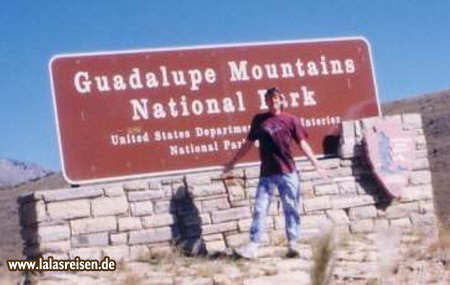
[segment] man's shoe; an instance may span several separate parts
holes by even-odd
[[[256,259],[257,257],[257,245],[253,243],[250,243],[248,244],[234,249],[234,253],[237,257],[247,259]]]
[[[288,246],[288,250],[286,256],[288,258],[294,258],[299,257],[300,253],[298,249],[296,244],[294,243],[290,243]]]

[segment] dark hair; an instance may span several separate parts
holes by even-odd
[[[267,90],[265,94],[266,99],[267,97],[272,96],[283,93],[276,87],[272,87],[268,89]]]

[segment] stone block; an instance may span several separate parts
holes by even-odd
[[[425,136],[423,135],[418,135],[420,136],[416,136],[415,141],[417,151],[418,150],[423,150],[427,149],[427,145]]]
[[[350,229],[351,233],[369,233],[373,232],[374,227],[374,223],[372,219],[365,219],[363,220],[359,220],[355,221],[350,224]]]
[[[163,181],[159,179],[153,179],[148,181],[147,180],[148,189],[151,190],[155,191],[162,190],[163,186]]]
[[[154,212],[157,214],[166,213],[170,213],[174,212],[174,210],[171,201],[163,200],[156,200],[154,206]]]
[[[229,200],[225,197],[220,197],[218,198],[205,200],[201,201],[201,208],[203,212],[212,212],[220,210],[228,209],[230,208],[230,204]]]
[[[314,192],[317,196],[328,195],[335,195],[339,193],[339,190],[336,184],[334,183],[328,183],[326,184],[319,184],[314,186]]]
[[[141,217],[141,221],[143,228],[150,228],[173,225],[175,222],[175,217],[171,214],[157,214],[157,215]]]
[[[306,172],[300,173],[300,181],[302,182],[306,181],[317,180],[322,179],[322,176],[316,171],[310,171]]]
[[[110,240],[110,244],[114,245],[118,245],[127,244],[128,242],[128,233],[111,233],[109,236]]]
[[[268,216],[266,220],[265,230],[266,229],[274,229],[275,227],[275,222],[277,219],[281,219],[280,220],[281,227],[284,227],[284,217],[273,217]],[[248,218],[250,219],[239,220],[238,222],[238,226],[239,232],[248,232],[250,229],[252,221],[252,219]]]
[[[249,200],[250,199],[246,199],[244,200],[232,201],[230,202],[231,208],[244,207],[250,207],[252,206]]]
[[[410,229],[412,225],[410,219],[408,218],[400,218],[398,219],[392,219],[388,222],[390,222],[390,226],[395,228],[406,229]]]
[[[43,199],[47,202],[52,202],[70,200],[79,200],[85,198],[92,198],[99,197],[103,195],[103,190],[98,187],[81,187],[77,188],[71,188],[58,190],[46,191],[43,195]]]
[[[341,165],[341,159],[337,158],[328,158],[320,161],[324,168],[329,169],[335,169],[340,167]]]
[[[145,230],[131,231],[129,233],[129,244],[132,245],[140,244],[153,243],[165,241],[168,241],[172,239],[172,229],[169,227],[165,227],[163,228],[149,229]]]
[[[395,219],[408,217],[411,213],[419,213],[419,204],[416,202],[411,202],[409,203],[403,203],[392,205],[386,209],[385,214],[385,216],[389,219]]]
[[[344,159],[341,158],[340,161],[340,166],[343,167],[352,167],[355,163],[353,159],[352,158]],[[336,179],[335,177],[334,179]]]
[[[142,180],[135,180],[131,181],[124,183],[123,187],[125,191],[137,191],[148,190],[148,185],[146,181]]]
[[[340,209],[369,205],[374,205],[376,202],[374,197],[369,195],[342,195],[340,196],[332,197],[331,200],[331,204],[333,209]]]
[[[68,240],[53,242],[41,242],[39,245],[39,249],[40,253],[67,253],[71,248],[71,243],[69,239],[66,239]]]
[[[402,118],[404,126],[407,129],[421,129],[422,127],[422,119],[420,114],[416,113],[408,113],[402,115]]]
[[[163,177],[162,177],[159,179],[158,179],[161,184],[161,185],[178,184],[184,184],[185,182],[185,176],[183,175],[168,175]]]
[[[104,190],[104,195],[107,197],[111,197],[124,196],[125,194],[125,192],[122,186],[120,185],[116,185],[114,186],[110,186],[104,187],[103,192]]]
[[[416,150],[415,153],[415,157],[416,159],[420,159],[427,158],[428,156],[428,151],[427,149],[424,149],[420,150]]]
[[[240,200],[245,199],[245,192],[243,187],[241,186],[227,186],[227,190],[229,198],[232,201]]]
[[[222,179],[224,178],[216,179],[214,180],[216,181],[223,181],[223,182],[227,189],[227,187],[244,187],[247,180],[244,179],[244,177],[232,177],[230,178]]]
[[[120,196],[116,197],[107,197],[99,198],[92,200],[92,212],[94,216],[106,216],[123,214],[128,213],[129,205],[127,200],[125,196]]]
[[[46,221],[48,218],[45,206],[45,203],[41,200],[37,201],[34,201],[24,204],[21,205],[19,209],[20,220],[20,224],[23,226],[27,226],[42,222],[42,221]]]
[[[202,237],[205,242],[210,241],[216,241],[223,240],[223,234],[213,234],[209,235],[206,235]]]
[[[431,173],[432,172],[424,170],[426,171],[416,171],[411,173],[410,181],[412,185],[418,185],[427,184],[431,184]]]
[[[374,222],[374,232],[385,232],[389,227],[389,221],[385,219],[375,219]]]
[[[75,248],[77,249],[72,249],[69,251],[69,255],[70,259],[74,259],[78,256],[81,259],[97,260],[101,260],[102,256],[102,252],[101,248]]]
[[[361,143],[361,142],[363,138],[363,128],[360,121],[356,121],[354,122],[355,134],[355,141],[357,144]]]
[[[249,234],[247,233],[239,233],[237,234],[229,234],[225,236],[225,243],[227,247],[229,247],[234,248],[247,243],[249,242]]]
[[[134,191],[128,192],[128,198],[130,202],[145,201],[153,199],[162,198],[164,197],[164,193],[161,188],[160,190],[152,190],[138,191]]]
[[[432,187],[429,183],[425,185],[420,185],[410,186],[405,189],[404,190],[400,199],[401,202],[406,202],[422,200],[429,200],[433,199]]]
[[[319,228],[311,228],[309,229],[303,229],[299,237],[299,241],[302,242],[311,242],[323,235],[323,231]]]
[[[430,166],[429,163],[428,158],[418,158],[413,161],[413,170],[429,170]]]
[[[197,174],[189,174],[185,176],[185,180],[187,185],[189,186],[200,185],[210,185],[212,181],[211,180],[211,175],[209,174],[201,174],[195,173]]]
[[[415,226],[421,227],[422,226],[428,226],[437,227],[437,220],[436,216],[432,213],[424,214],[417,214],[413,213],[412,215],[411,213],[410,220],[412,225]]]
[[[134,202],[130,203],[130,207],[132,216],[140,216],[149,215],[153,213],[153,203],[150,201],[144,201],[140,202]]]
[[[93,233],[107,231],[117,231],[117,222],[116,217],[109,216],[111,217],[88,218],[74,220],[70,222],[71,226],[72,234],[76,235],[88,233]]]
[[[339,210],[327,210],[326,213],[327,218],[333,223],[339,225],[344,224],[348,224],[349,222],[349,218],[345,211],[346,210],[337,209]]]
[[[162,189],[157,191],[162,191],[162,192],[164,195],[164,197],[172,198],[174,195],[172,188],[172,186],[170,185],[162,185]],[[149,189],[152,190],[157,190],[155,189]]]
[[[327,223],[328,223],[332,222],[328,219],[327,218],[325,214],[312,214],[310,215],[306,215],[301,217],[301,227],[306,229],[307,228],[316,228]]]
[[[353,177],[354,173],[353,172],[354,167],[342,167],[337,169],[332,172],[334,178],[335,177],[339,177],[343,178],[344,176],[347,180],[352,177]]]
[[[82,218],[90,216],[91,212],[91,206],[89,200],[75,200],[71,201],[57,202],[47,203],[47,210],[48,214],[52,220],[60,220],[64,219],[66,220],[78,218]]]
[[[202,231],[203,235],[214,234],[227,232],[232,231],[237,231],[237,222],[233,221],[234,222],[228,222],[224,223],[214,224],[205,225],[202,227]]]
[[[422,214],[426,214],[430,213],[433,214],[435,213],[435,209],[433,200],[423,200],[419,201],[419,212]]]
[[[208,252],[210,253],[219,252],[223,252],[227,250],[227,247],[224,241],[222,240],[216,240],[212,241],[206,241],[205,244],[206,247]]]
[[[72,236],[71,240],[73,249],[74,248],[83,247],[88,247],[105,246],[109,244],[109,236],[107,232],[101,232],[103,233],[85,234],[78,235]]]
[[[355,149],[355,145],[349,144],[344,144],[340,146],[338,150],[338,155],[339,153],[340,158],[345,159],[351,158],[355,157],[356,154]]]
[[[305,182],[301,182],[300,185],[300,192],[303,198],[311,198],[316,196],[315,191],[314,193],[315,185],[311,181],[307,181]],[[323,185],[325,184],[320,184]]]
[[[244,169],[245,176],[247,179],[251,179],[254,178],[259,179],[260,173],[260,169],[257,167],[248,167]]]
[[[311,164],[304,164],[302,163],[301,165],[300,163],[298,168],[300,173],[307,172],[315,171],[317,169]]]
[[[38,237],[40,242],[49,242],[65,240],[70,238],[70,228],[68,224],[64,224],[66,225],[59,225],[44,227],[38,227],[37,232]]]
[[[303,202],[303,206],[306,213],[315,211],[326,210],[330,209],[332,204],[331,205],[331,200],[329,196],[320,196],[322,197],[304,199]]]
[[[247,187],[245,189],[246,198],[250,199],[254,199],[256,196],[257,187],[256,185],[254,186],[247,185]]]
[[[136,246],[131,246],[129,247],[130,255],[130,260],[135,261],[139,261],[148,262],[150,258],[150,251],[147,245],[138,245]]]
[[[259,182],[259,178],[253,178],[251,179],[247,179],[245,184],[246,188],[251,187],[257,187],[257,186]]]
[[[349,180],[351,181],[340,182],[336,183],[338,184],[339,193],[342,194],[355,194],[357,193],[357,189],[355,181],[353,181]]]
[[[140,217],[119,217],[118,220],[118,224],[119,230],[120,232],[132,230],[138,230],[142,228],[141,219]]]
[[[130,251],[128,246],[124,245],[116,245],[114,246],[108,246],[103,248],[102,250],[103,256],[107,256],[111,258],[113,260],[117,262],[124,261],[128,261],[130,258]]]
[[[363,206],[361,207],[354,207],[349,209],[349,216],[350,220],[356,220],[365,219],[376,218],[377,216],[377,210],[375,206]]]
[[[226,194],[225,186],[221,183],[215,183],[200,185],[195,185],[189,186],[189,190],[192,194],[193,197],[211,196],[216,195],[222,194]]]
[[[216,224],[219,223],[235,220],[238,220],[247,218],[251,217],[251,215],[250,208],[246,207],[241,207],[239,208],[235,208],[224,210],[218,211],[211,213],[212,222]]]
[[[354,127],[355,122],[353,121],[343,121],[341,125],[341,144],[346,145],[354,145],[356,140],[355,138],[356,136],[355,129],[355,125]]]

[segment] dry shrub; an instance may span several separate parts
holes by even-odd
[[[334,253],[336,249],[337,244],[333,236],[333,230],[329,230],[322,236],[315,241],[312,248],[313,252],[313,262],[311,270],[311,280],[313,285],[321,285],[328,284],[331,279],[332,273],[335,266]]]

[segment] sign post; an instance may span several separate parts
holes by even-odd
[[[78,184],[153,175],[160,175],[206,169],[217,169],[239,148],[246,136],[252,116],[268,109],[263,100],[265,89],[276,85],[286,96],[288,103],[286,111],[299,117],[310,134],[310,142],[315,152],[321,155],[325,137],[336,135],[340,121],[380,115],[369,44],[364,38],[341,38],[309,41],[274,42],[178,48],[61,55],[55,56],[49,64],[63,171],[66,178],[70,183]],[[247,157],[244,163],[256,163],[258,159],[256,150]]]

